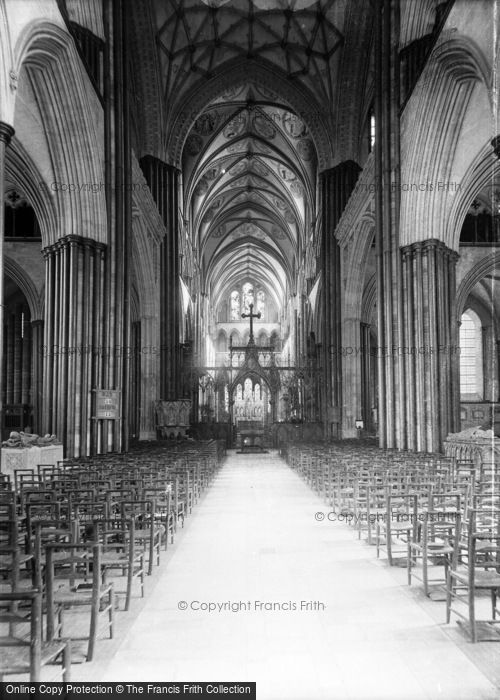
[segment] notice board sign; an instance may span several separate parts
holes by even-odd
[[[116,420],[120,418],[120,391],[116,390],[103,390],[99,389],[95,391],[96,399],[96,407],[95,418],[98,420]]]

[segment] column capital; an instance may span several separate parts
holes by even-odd
[[[42,254],[45,258],[57,251],[65,248],[76,247],[83,249],[90,249],[91,251],[104,252],[106,249],[106,244],[96,240],[74,234],[70,234],[61,238],[57,239],[54,243],[49,245],[42,249]]]
[[[441,241],[437,239],[431,238],[433,239],[427,239],[421,242],[422,244],[422,248],[423,252],[427,252],[431,250],[437,250],[441,249],[443,245]]]
[[[433,238],[414,242],[400,248],[402,257],[404,259],[411,256],[422,255],[427,255],[430,251],[434,251],[440,255],[447,256],[452,263],[456,262],[460,256],[457,252],[449,248],[443,241]]]
[[[14,128],[10,125],[0,120],[0,141],[4,142],[8,145],[15,132]]]

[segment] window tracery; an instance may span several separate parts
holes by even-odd
[[[239,288],[233,288],[229,297],[229,307],[230,311],[228,320],[235,321],[241,320],[241,314],[250,312],[250,304],[254,304],[254,312],[261,313],[261,320],[265,320],[268,312],[266,293],[262,288],[257,288],[250,282],[246,282]]]

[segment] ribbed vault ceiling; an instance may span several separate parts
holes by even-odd
[[[195,121],[185,143],[183,158],[185,200],[206,287],[215,306],[231,285],[246,276],[268,288],[280,309],[294,278],[304,247],[304,236],[310,225],[315,205],[316,157],[314,144],[303,121],[282,104],[270,102],[264,91],[250,81],[217,97]]]
[[[295,114],[290,104],[290,89],[311,97],[312,118],[317,104],[331,114],[335,103],[346,0],[153,0],[156,18],[156,37],[161,73],[166,124],[183,114],[192,126],[184,142],[182,161],[184,192],[184,213],[189,222],[200,267],[204,291],[209,294],[214,309],[234,284],[247,280],[265,287],[273,297],[279,309],[283,309],[303,259],[307,237],[315,217],[317,162],[316,146],[306,123]],[[220,94],[213,94],[201,110],[193,111],[192,99],[201,85],[249,59],[248,79],[233,84]],[[273,86],[252,79],[251,65],[265,66]],[[286,86],[287,99],[280,97],[280,82]]]
[[[332,106],[336,82],[335,59],[343,40],[343,28],[346,0],[224,0],[155,0],[157,40],[162,66],[164,98],[168,112],[201,77],[210,78],[225,63],[243,58],[257,59],[269,63],[289,78],[299,80],[322,102]]]

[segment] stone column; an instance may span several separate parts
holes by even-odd
[[[158,336],[156,324],[156,317],[154,315],[141,317],[141,340],[140,399],[140,421],[139,440],[155,440],[156,436],[154,401],[160,398],[158,391],[157,381],[158,373],[157,369],[158,363]]]
[[[454,391],[454,358],[457,354],[454,333],[455,268],[458,255],[435,238],[426,241],[415,243],[402,249],[403,301],[405,325],[402,347],[407,383],[406,403],[407,429],[405,442],[410,450],[435,452],[440,451],[444,440],[449,433],[459,430]]]
[[[376,0],[375,7],[375,119],[376,125],[375,154],[375,231],[377,270],[377,320],[379,345],[378,360],[378,405],[379,445],[385,448],[406,448],[405,435],[406,413],[404,364],[400,354],[403,333],[401,299],[401,277],[399,243],[400,179],[400,150],[399,37],[400,29],[399,0]]]
[[[105,269],[103,295],[104,306],[102,340],[105,351],[99,366],[99,375],[94,388],[116,390],[120,392],[120,420],[102,420],[96,428],[97,437],[92,436],[92,445],[100,452],[127,451],[129,435],[129,398],[131,353],[130,348],[131,329],[130,314],[130,265],[132,226],[131,147],[129,98],[130,90],[129,68],[130,64],[129,47],[130,43],[127,28],[128,15],[123,0],[104,0],[103,5],[103,25],[105,34],[103,84],[104,112],[104,141],[106,197],[108,218],[108,245],[104,261]]]
[[[4,247],[5,225],[4,211],[5,205],[4,199],[5,187],[5,155],[6,149],[14,134],[14,130],[9,124],[0,121],[0,426],[3,425],[3,414],[4,376],[3,365],[4,331]]]
[[[22,330],[22,318],[23,308],[22,304],[16,304],[13,319],[14,317],[13,338],[13,403],[17,404],[22,403],[21,394],[22,372],[22,353],[23,349]]]
[[[161,262],[160,285],[160,389],[161,399],[174,400],[181,398],[180,327],[179,252],[179,201],[180,171],[152,156],[145,156],[140,162],[143,172],[166,228],[166,235],[161,244],[160,254]]]
[[[33,344],[29,310],[26,305],[24,308],[24,330],[22,340],[22,357],[21,380],[21,399],[20,403],[25,404],[32,404],[32,385],[31,387],[32,376],[31,372]]]
[[[45,351],[44,344],[44,324],[43,320],[38,319],[31,322],[32,334],[32,363],[31,374],[32,378],[31,389],[31,401],[33,408],[33,433],[40,434],[42,427],[41,419],[42,415],[43,377],[43,358]]]
[[[102,285],[104,245],[91,240],[71,235],[44,249],[43,252],[46,262],[45,314],[43,365],[43,382],[42,433],[55,433],[65,446],[67,456],[78,456],[90,453],[93,431],[91,424],[92,390],[98,387],[98,371],[102,358],[101,335],[99,324],[103,316],[103,298],[99,291]],[[96,290],[94,296],[88,293],[89,289]],[[40,381],[38,368],[37,384]],[[36,337],[34,345],[40,342]]]
[[[325,380],[322,397],[324,428],[324,438],[338,437],[341,422],[342,384],[341,348],[342,344],[341,313],[341,275],[339,246],[334,234],[340,218],[358,178],[360,170],[359,166],[352,161],[346,161],[320,174],[321,218],[321,241],[322,299],[323,322],[322,347],[322,362]]]
[[[358,437],[358,433],[354,422],[362,417],[362,403],[363,387],[362,372],[363,356],[360,318],[342,318],[342,345],[338,359],[342,364],[343,394],[342,438]]]
[[[4,351],[5,373],[5,402],[7,405],[15,403],[14,392],[14,379],[15,357],[15,315],[10,309],[10,313],[6,314],[4,327],[5,331],[6,339]]]
[[[360,342],[361,354],[361,417],[364,423],[364,427],[365,431],[371,431],[372,425],[371,405],[372,405],[371,389],[370,336],[370,324],[365,323],[361,323],[360,328],[361,344]]]

